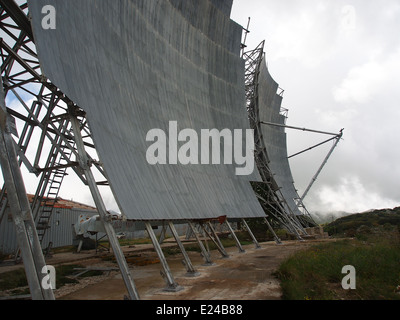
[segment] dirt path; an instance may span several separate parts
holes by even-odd
[[[163,291],[165,283],[160,274],[161,264],[155,263],[144,266],[135,266],[130,264],[133,277],[141,300],[278,300],[281,296],[280,284],[273,274],[283,260],[296,251],[306,248],[321,241],[330,241],[328,240],[309,240],[307,241],[287,241],[282,245],[277,245],[273,242],[261,243],[262,249],[255,249],[253,245],[244,246],[246,253],[239,253],[236,247],[228,248],[229,258],[222,258],[217,251],[211,253],[215,264],[211,266],[204,266],[202,258],[198,252],[188,252],[193,264],[200,275],[196,277],[186,277],[186,271],[181,262],[182,258],[179,254],[166,258],[177,283],[184,288],[180,291],[172,293]],[[64,288],[66,295],[61,292],[58,293],[58,299],[73,300],[121,300],[127,293],[124,283],[120,274],[113,271],[109,276],[103,276],[96,279],[87,280],[88,284],[82,284],[69,288]],[[146,252],[141,254],[141,259],[144,255],[148,261],[156,261],[157,257],[154,252]],[[94,260],[91,264],[98,265]],[[133,260],[128,258],[128,262]]]

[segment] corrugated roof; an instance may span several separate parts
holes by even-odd
[[[71,200],[67,200],[60,197],[58,197],[56,201],[55,208],[76,209],[80,209],[98,211],[95,207],[84,204]],[[29,203],[33,203],[34,195],[31,194],[27,194],[28,199]],[[47,200],[52,202],[55,198],[48,198]],[[43,206],[45,205],[45,201],[43,201],[41,205]],[[1,188],[0,191],[1,193]]]

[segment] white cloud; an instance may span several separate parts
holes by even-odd
[[[315,194],[312,202],[308,204],[309,209],[318,211],[322,209],[324,212],[328,207],[330,212],[340,211],[351,212],[362,212],[370,209],[391,208],[398,206],[399,203],[384,197],[377,192],[366,188],[365,184],[356,176],[341,178],[340,184],[334,186],[330,185],[324,185],[318,188],[318,190]]]
[[[339,24],[340,20],[336,15],[332,15],[326,6],[301,6],[295,14],[281,14],[274,16],[271,15],[266,23],[268,32],[267,43],[267,47],[273,48],[273,50],[267,50],[270,60],[294,61],[311,68],[315,68],[332,56],[336,49],[335,44],[332,38],[327,36],[327,31],[335,30],[335,26]]]
[[[394,31],[399,29],[400,3],[396,0],[387,0],[383,3],[363,0],[311,1],[234,0],[234,16],[252,16],[248,40],[250,49],[266,38],[266,53],[271,74],[285,91],[283,103],[289,110],[288,124],[335,132],[344,127],[344,139],[331,157],[306,199],[308,210],[333,211],[358,211],[399,205],[400,196],[396,177],[400,171],[399,160],[400,148],[396,148],[400,134],[398,101],[400,100],[398,86],[400,82],[400,39]],[[330,144],[291,159],[292,169],[296,186],[301,194],[320,164]],[[288,130],[289,154],[315,144],[313,138]],[[238,22],[248,21],[246,18],[237,18]],[[321,141],[326,137],[319,137]]]
[[[345,103],[354,102],[359,104],[363,104],[369,102],[373,96],[387,92],[392,89],[394,84],[398,85],[400,78],[400,48],[396,52],[387,58],[382,55],[378,55],[380,59],[374,58],[368,62],[360,66],[355,66],[349,71],[347,76],[341,83],[341,84],[333,89],[333,95],[335,100],[340,103]]]

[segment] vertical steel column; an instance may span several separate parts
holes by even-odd
[[[231,226],[229,222],[227,221],[229,220],[225,220],[225,224],[226,224],[231,234],[235,241],[240,253],[244,253],[245,251],[242,246],[234,231]]]
[[[44,277],[48,273],[42,274],[43,269],[46,265],[39,241],[25,187],[14,145],[14,143],[9,126],[5,103],[2,81],[0,77],[0,162],[7,191],[7,195],[10,205],[12,215],[16,230],[18,244],[21,249],[21,253],[24,265],[29,288],[33,300],[55,300],[52,288],[45,289],[42,283]]]
[[[268,221],[267,218],[264,218],[264,220],[266,223],[268,227],[268,228],[273,235],[276,243],[278,244],[282,244],[281,240],[280,239],[276,234]]]
[[[242,221],[245,226],[245,227],[253,241],[254,245],[255,243],[256,249],[260,249],[261,247],[258,242],[251,230],[246,221],[244,220],[246,219],[242,219]]]
[[[164,290],[164,291],[175,292],[182,290],[183,288],[176,283],[174,279],[171,271],[165,257],[160,245],[154,232],[150,223],[149,222],[145,222],[145,226],[148,233],[150,237],[156,252],[160,259],[164,272],[163,274],[161,271],[161,274],[164,278],[167,284],[167,286]]]
[[[126,260],[118,241],[115,231],[110,222],[110,218],[102,198],[89,164],[89,160],[86,153],[80,128],[80,124],[75,113],[77,111],[70,107],[69,108],[70,116],[79,158],[78,159],[80,165],[83,170],[94,201],[96,205],[100,218],[107,235],[126,286],[129,296],[131,300],[139,300],[139,296]]]
[[[205,260],[205,264],[203,265],[209,266],[214,264],[211,259],[210,253],[207,251],[197,233],[192,223],[193,222],[188,221],[188,224],[198,243],[201,251],[201,254]]]
[[[169,226],[174,237],[183,255],[184,259],[184,264],[187,270],[187,275],[193,277],[198,276],[199,274],[194,268],[189,256],[188,255],[181,241],[174,225],[170,220],[169,225]]]

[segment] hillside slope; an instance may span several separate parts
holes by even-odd
[[[390,230],[394,227],[400,228],[400,206],[392,209],[385,209],[375,210],[368,212],[353,214],[340,218],[326,225],[323,229],[331,235],[342,235],[352,237],[359,233],[373,233],[378,230],[386,229]]]

